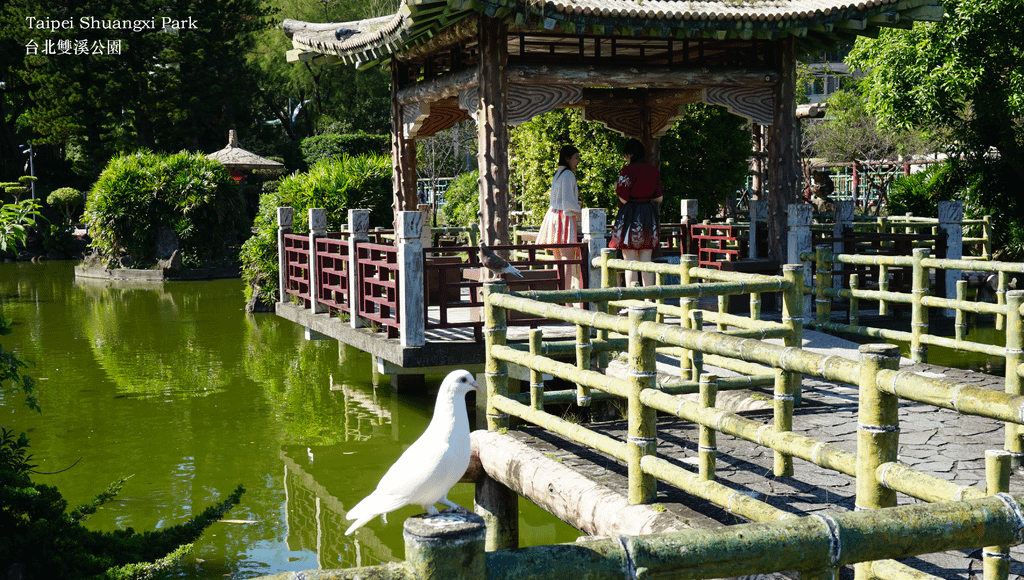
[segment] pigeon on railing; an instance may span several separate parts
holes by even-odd
[[[434,505],[439,503],[451,509],[466,512],[464,508],[447,499],[448,492],[464,475],[470,463],[471,448],[469,424],[464,396],[471,390],[482,392],[480,385],[475,381],[472,374],[464,370],[457,370],[450,373],[444,380],[439,391],[433,416],[426,430],[399,458],[384,475],[374,491],[348,511],[345,519],[356,520],[344,533],[348,536],[379,514],[386,524],[386,514],[407,505],[419,505],[432,516],[440,513]]]
[[[520,271],[511,265],[504,259],[486,247],[482,243],[479,245],[481,262],[488,270],[497,276],[499,276],[503,273],[511,274],[520,278],[524,277]]]

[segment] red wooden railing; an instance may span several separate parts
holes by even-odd
[[[357,314],[361,317],[379,325],[385,330],[389,338],[398,338],[400,329],[399,304],[399,291],[400,271],[398,261],[398,250],[395,246],[376,243],[362,243],[357,245],[358,280],[360,285]]]
[[[348,241],[334,237],[316,239],[316,254],[318,287],[316,291],[317,302],[327,307],[330,314],[335,315],[342,313],[351,315],[352,309],[349,279],[350,249]],[[335,237],[340,234],[330,234]]]
[[[291,234],[284,234],[285,265],[285,291],[300,300],[305,308],[310,306],[309,269],[309,235]]]

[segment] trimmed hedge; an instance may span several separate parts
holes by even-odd
[[[162,256],[155,256],[157,233],[164,226],[176,233],[183,263],[188,267],[217,266],[236,261],[234,245],[238,243],[238,236],[248,228],[241,188],[232,180],[224,165],[195,153],[161,154],[146,152],[117,156],[110,161],[94,185],[86,207],[84,219],[88,223],[92,239],[91,247],[109,260],[129,256],[138,264],[149,264]]]

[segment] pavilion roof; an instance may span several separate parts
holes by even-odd
[[[442,43],[435,39],[440,35],[469,37],[473,23],[466,22],[468,17],[481,13],[494,17],[509,17],[514,21],[510,33],[559,33],[578,36],[591,35],[641,38],[714,39],[776,39],[792,35],[809,48],[853,41],[858,35],[875,36],[881,27],[909,28],[914,21],[939,21],[943,14],[941,0],[642,0],[592,0],[566,1],[520,0],[402,0],[399,10],[393,15],[343,23],[311,23],[285,19],[282,27],[292,39],[294,48],[289,54],[289,60],[305,60],[325,57],[366,67],[386,61],[390,55],[409,53]]]
[[[240,147],[235,129],[230,129],[227,147],[207,155],[208,158],[221,162],[226,167],[233,169],[275,169],[284,170],[284,164],[265,158]]]

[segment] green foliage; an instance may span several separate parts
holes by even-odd
[[[48,205],[61,211],[66,225],[71,222],[73,211],[78,207],[83,205],[83,198],[82,194],[79,190],[69,187],[64,187],[53,191],[47,198]]]
[[[14,203],[18,203],[21,196],[29,192],[33,182],[37,181],[37,177],[24,175],[19,177],[17,182],[6,182],[0,183],[0,190],[2,190],[13,199]]]
[[[727,199],[744,186],[752,150],[751,136],[743,118],[729,113],[721,107],[697,103],[688,105],[686,115],[679,119],[660,141],[660,167],[664,197],[661,219],[664,223],[678,222],[680,218],[680,201],[684,199],[697,199],[701,218],[713,217],[723,207]]]
[[[896,178],[889,186],[888,208],[890,215],[904,214],[909,212],[916,216],[933,216],[938,214],[938,201],[950,199],[952,185],[950,181],[952,174],[952,165],[948,162],[930,165],[926,170],[908,175],[902,175]]]
[[[34,392],[35,381],[32,377],[22,374],[22,370],[28,367],[30,363],[12,352],[4,350],[0,343],[0,390],[7,392],[22,392],[25,396],[24,404],[30,408],[39,411],[39,407]],[[12,332],[13,321],[0,314],[0,336],[6,336]]]
[[[946,15],[941,22],[918,25],[909,30],[883,29],[876,39],[860,37],[847,60],[851,67],[867,72],[863,84],[869,112],[877,116],[883,128],[936,126],[950,134],[949,146],[952,153],[974,158],[975,170],[995,169],[995,165],[983,160],[993,147],[1017,177],[1016,189],[1003,191],[1002,195],[1016,194],[1024,174],[1024,85],[1024,21],[1020,17],[1020,0],[951,0],[943,3]],[[988,181],[991,186],[1003,180],[993,175]]]
[[[581,160],[576,175],[580,193],[579,200],[582,208],[617,208],[614,185],[624,161],[620,151],[621,137],[597,123],[584,121],[580,109],[559,109],[536,117],[514,129],[510,137],[511,181],[518,190],[518,201],[527,215],[526,223],[539,224],[548,208],[550,187],[557,165],[559,149],[566,144],[574,144],[580,151]]]
[[[278,297],[278,272],[276,208],[280,206],[292,206],[294,213],[293,232],[308,232],[308,208],[322,208],[326,209],[328,229],[336,231],[348,222],[348,209],[370,209],[370,227],[391,225],[394,216],[390,206],[392,198],[391,167],[390,158],[384,155],[344,156],[320,160],[308,172],[291,175],[281,179],[278,189],[262,193],[260,209],[253,226],[254,235],[243,244],[240,256],[243,279],[247,281],[247,299],[255,292],[259,301],[268,305],[276,302]]]
[[[355,156],[372,154],[379,155],[388,154],[390,146],[390,135],[370,135],[365,133],[349,134],[340,134],[332,133],[304,138],[301,142],[301,150],[306,167],[311,167],[321,160],[327,158],[345,155]]]
[[[158,228],[168,227],[177,235],[183,262],[190,267],[218,265],[235,260],[231,248],[246,226],[244,201],[240,189],[220,163],[197,154],[181,153],[166,155],[145,152],[119,156],[111,160],[95,184],[84,214],[92,236],[92,246],[109,259],[129,255],[137,262],[153,261]]]
[[[29,478],[34,466],[29,463],[28,441],[23,433],[17,438],[4,427],[0,432],[0,508],[0,562],[24,564],[27,578],[47,577],[69,579],[99,578],[120,579],[151,577],[152,573],[168,567],[191,549],[191,544],[213,523],[239,502],[244,489],[241,485],[224,501],[208,508],[188,522],[153,531],[137,533],[131,528],[110,532],[90,531],[83,526],[83,521],[116,495],[124,485],[126,477],[116,481],[89,503],[69,511],[67,502],[55,487],[35,483]]]
[[[18,244],[24,244],[28,234],[28,228],[35,226],[38,218],[42,217],[39,211],[39,205],[33,200],[29,199],[0,206],[0,254],[10,251],[15,251]]]
[[[471,223],[480,223],[479,186],[478,182],[479,174],[478,170],[459,174],[450,184],[444,195],[445,202],[441,210],[448,225],[465,226]]]

